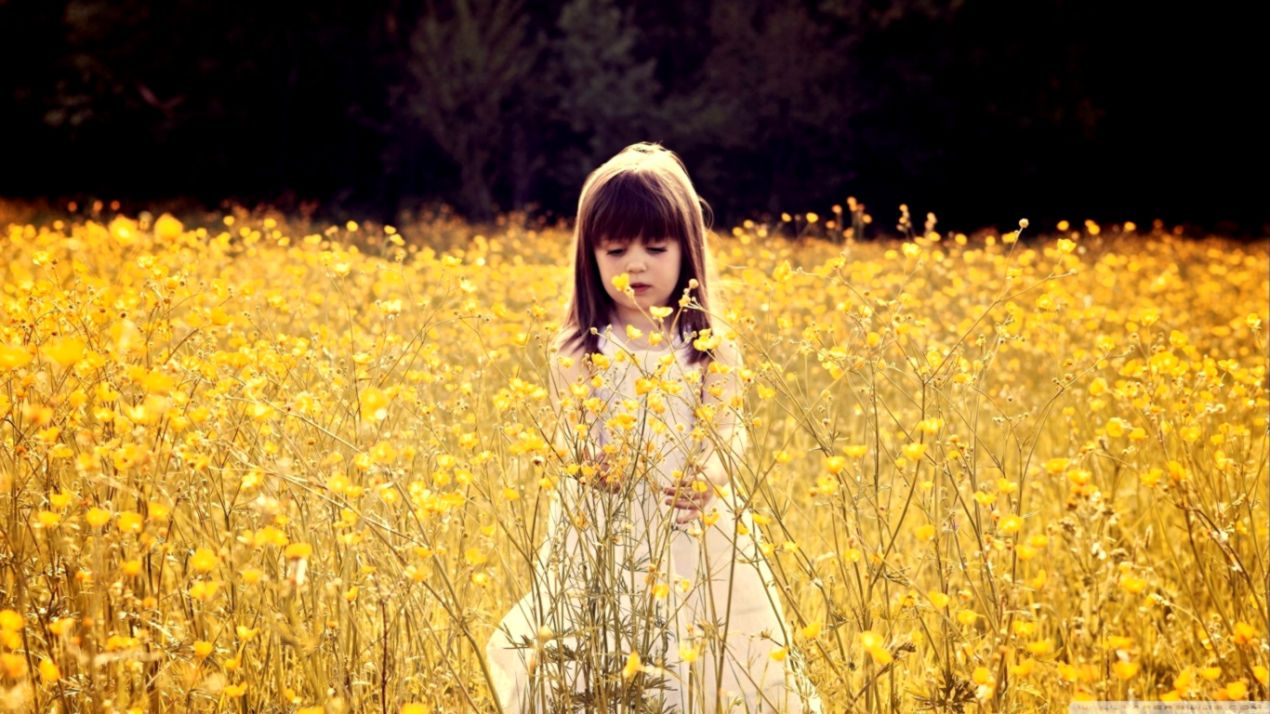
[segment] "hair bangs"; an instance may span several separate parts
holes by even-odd
[[[636,238],[651,242],[665,238],[673,239],[682,244],[686,243],[686,223],[691,218],[683,215],[681,210],[671,198],[662,194],[655,177],[634,172],[615,175],[611,180],[596,188],[591,207],[580,226],[583,238],[592,247],[598,246],[602,240],[624,246]]]

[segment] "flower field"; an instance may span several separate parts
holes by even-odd
[[[402,225],[317,226],[296,218],[239,211],[201,221],[84,211],[30,221],[4,216],[0,254],[0,708],[22,711],[494,711],[480,652],[499,616],[529,588],[530,562],[555,487],[581,469],[553,447],[548,350],[568,294],[569,230],[509,216],[481,229],[440,214]],[[1268,466],[1270,245],[1094,222],[971,235],[913,231],[905,239],[843,242],[830,221],[725,227],[711,238],[721,294],[714,324],[741,345],[750,449],[733,482],[747,493],[810,676],[834,711],[1058,711],[1075,699],[1270,699],[1270,522]],[[619,688],[640,686],[626,669],[649,653],[614,653],[612,670],[595,674]]]

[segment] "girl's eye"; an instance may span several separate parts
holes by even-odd
[[[665,253],[667,249],[663,247],[648,247],[649,252],[658,254]],[[620,256],[624,251],[624,249],[612,249],[605,252],[610,256]]]

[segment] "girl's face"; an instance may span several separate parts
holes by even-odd
[[[642,237],[632,240],[625,246],[601,238],[595,249],[595,256],[604,288],[616,307],[619,316],[626,324],[644,326],[649,320],[641,315],[641,309],[645,314],[651,306],[670,306],[675,297],[673,293],[678,283],[681,270],[681,248],[677,240],[667,237],[657,237],[646,240]],[[613,285],[613,278],[623,273],[628,274],[635,295],[629,297]]]

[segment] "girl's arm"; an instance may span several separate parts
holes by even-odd
[[[605,457],[588,441],[581,442],[577,427],[582,417],[582,400],[591,393],[586,381],[590,374],[583,359],[584,352],[580,347],[575,350],[562,350],[554,352],[550,360],[548,391],[553,412],[557,417],[551,440],[555,452],[569,463],[588,463],[604,471]],[[595,483],[615,491],[618,484],[595,481]]]
[[[550,359],[549,369],[548,390],[552,411],[557,417],[551,441],[557,452],[566,455],[570,453],[576,444],[577,437],[574,431],[580,411],[580,400],[574,395],[572,388],[584,378],[586,369],[583,363],[581,349],[576,350],[561,350],[553,353]]]
[[[749,439],[744,421],[740,372],[744,368],[739,348],[734,341],[724,340],[714,349],[714,361],[707,370],[703,387],[703,405],[714,409],[712,421],[702,424],[706,432],[698,458],[703,474],[708,481],[716,486],[728,486],[733,464],[742,457]]]

